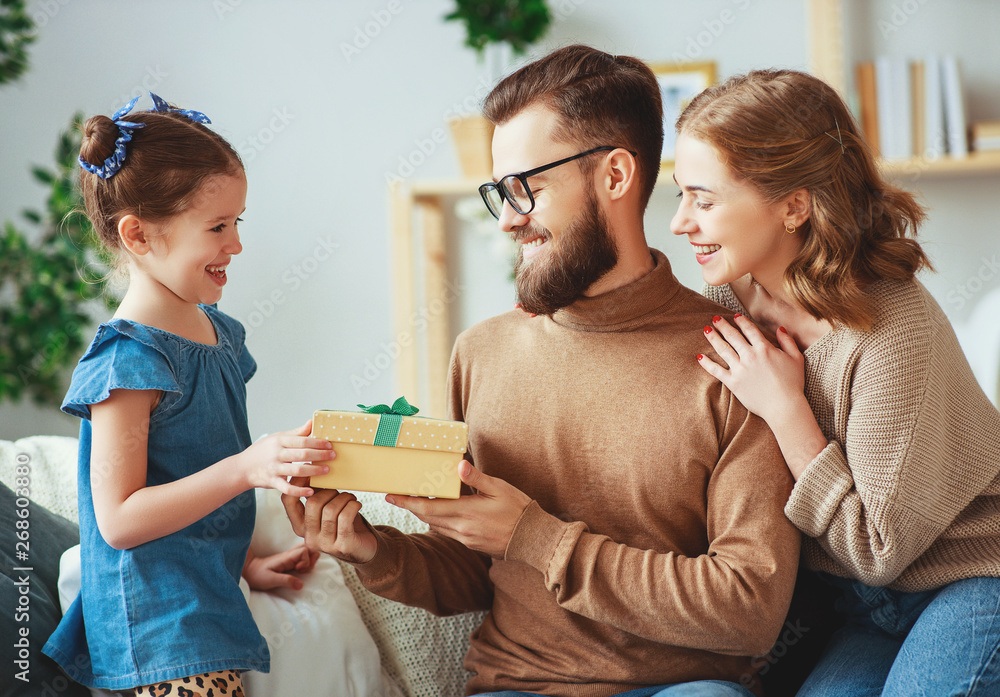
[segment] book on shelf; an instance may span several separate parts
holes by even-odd
[[[964,99],[961,83],[960,71],[957,59],[952,55],[945,55],[942,60],[942,70],[948,153],[954,157],[968,157],[967,125],[965,116]]]
[[[946,154],[960,158],[968,156],[969,141],[959,63],[954,56],[927,55],[918,60],[889,56],[879,56],[873,61],[858,63],[855,72],[859,102],[859,119],[866,138],[873,149],[885,160],[904,160],[916,157],[932,160]]]
[[[1000,150],[1000,121],[983,122],[975,123],[971,126],[972,139],[972,150],[977,152],[988,151],[996,151]]]

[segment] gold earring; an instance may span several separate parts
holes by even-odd
[[[794,234],[796,230],[796,227],[789,222],[786,222],[784,228],[785,226],[785,232],[789,234]]]

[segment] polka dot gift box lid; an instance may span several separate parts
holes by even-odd
[[[456,453],[465,453],[467,446],[468,427],[465,423],[411,416],[402,417],[395,443],[386,447],[432,450]],[[314,418],[314,436],[334,442],[376,445],[376,440],[383,415],[329,410],[317,411],[321,418]]]

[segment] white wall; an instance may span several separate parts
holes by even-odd
[[[478,102],[490,87],[486,69],[462,43],[462,27],[442,20],[452,4],[444,0],[375,0],[368,2],[188,0],[125,3],[108,0],[38,0],[30,5],[41,26],[31,53],[32,67],[21,82],[0,89],[0,220],[17,219],[23,207],[42,207],[44,192],[30,180],[29,165],[50,163],[55,137],[75,111],[110,113],[145,86],[172,102],[208,113],[217,129],[235,144],[247,162],[249,192],[243,232],[244,252],[229,266],[230,281],[220,307],[250,326],[248,345],[261,366],[249,387],[252,434],[296,427],[318,408],[353,408],[353,404],[387,401],[397,396],[390,348],[393,338],[386,178],[408,161],[414,178],[454,176],[459,168],[449,139],[436,138],[456,106]],[[550,34],[531,56],[577,41],[658,63],[685,58],[716,60],[721,76],[761,66],[808,68],[804,0],[635,1],[549,0],[557,19]],[[946,300],[997,252],[996,224],[989,206],[1000,178],[945,181],[918,181],[933,211],[924,235],[941,274],[928,282],[947,310],[962,319],[968,308]],[[963,22],[961,30],[940,36],[949,18],[930,3],[908,0],[917,10],[886,45],[920,53],[933,41],[952,42],[970,68],[970,111],[973,118],[1000,117],[997,65],[996,10],[989,0],[960,3],[992,17],[992,21]],[[462,327],[508,308],[513,299],[506,259],[490,251],[496,241],[455,224],[449,236],[459,296],[450,311]],[[676,203],[671,185],[658,188],[646,218],[649,242],[667,252],[681,281],[700,288],[700,277],[685,242],[673,239],[667,228]],[[75,434],[76,421],[51,409],[0,405],[0,439],[40,432]],[[869,51],[879,45],[878,17],[890,18],[895,3],[879,0],[853,27]],[[979,293],[1000,284],[992,275]]]

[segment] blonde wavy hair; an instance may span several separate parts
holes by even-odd
[[[870,328],[873,313],[864,293],[865,286],[883,279],[906,280],[931,263],[914,236],[926,213],[911,193],[888,184],[878,171],[874,156],[845,103],[831,86],[808,74],[790,70],[758,70],[732,78],[697,95],[679,116],[675,130],[714,146],[732,173],[755,187],[768,202],[776,202],[800,188],[810,192],[811,218],[796,232],[803,236],[803,248],[785,271],[785,282],[792,295],[812,316],[855,328]]]

